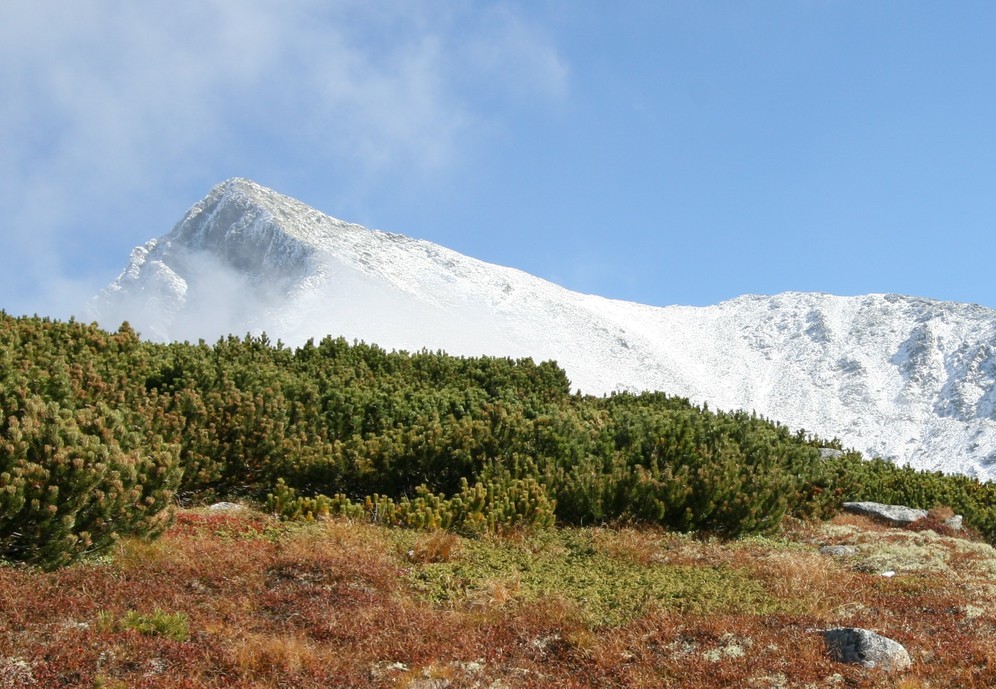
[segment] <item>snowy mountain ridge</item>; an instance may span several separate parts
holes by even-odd
[[[849,447],[923,468],[996,478],[996,311],[978,306],[888,294],[845,297],[814,293],[787,293],[771,296],[745,295],[710,307],[654,307],[573,292],[523,272],[482,262],[432,243],[348,224],[245,179],[232,179],[217,186],[166,235],[134,250],[126,270],[88,304],[90,316],[112,330],[126,319],[149,340],[213,339],[228,333],[263,332],[294,346],[329,334],[372,342],[389,349],[441,349],[456,355],[495,355],[557,360],[577,388],[593,395],[623,390],[661,390],[721,409],[747,409],[792,427],[840,439]]]

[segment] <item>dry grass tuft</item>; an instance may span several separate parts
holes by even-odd
[[[287,675],[299,675],[305,670],[315,665],[320,657],[312,643],[302,635],[265,635],[252,633],[236,638],[228,650],[229,661],[244,678],[257,679]]]
[[[900,681],[896,686],[896,689],[930,689],[931,685],[922,679],[914,677],[911,677]]]
[[[665,539],[659,529],[647,527],[643,528],[621,527],[619,528],[599,528],[594,530],[593,537],[595,549],[610,557],[646,566],[663,560],[663,550],[662,545]]]
[[[468,605],[492,609],[501,609],[511,605],[520,599],[522,595],[521,578],[518,572],[507,577],[488,579],[479,590],[470,593],[468,600]]]
[[[445,563],[450,562],[459,557],[462,549],[462,542],[460,538],[451,532],[437,530],[428,534],[420,535],[406,554],[409,561],[422,564],[431,563]]]
[[[846,512],[841,512],[830,520],[830,524],[841,527],[850,527],[854,530],[865,532],[889,532],[894,528],[883,522],[870,517]]]
[[[138,539],[123,539],[116,544],[113,553],[114,561],[121,569],[130,570],[143,568],[155,563],[176,558],[176,553],[170,550],[168,540],[162,539],[150,542]]]
[[[943,522],[954,517],[956,514],[952,508],[945,506],[939,506],[928,510],[927,519],[939,522]]]
[[[814,616],[821,619],[828,619],[840,604],[841,592],[849,590],[853,584],[854,574],[846,570],[831,558],[812,552],[784,551],[774,551],[764,557],[759,558],[754,566],[754,572],[774,598],[782,602],[785,609]]]

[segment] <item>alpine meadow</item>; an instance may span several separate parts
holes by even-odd
[[[834,444],[743,412],[716,412],[660,393],[587,396],[572,392],[566,374],[551,362],[389,351],[332,337],[291,349],[264,336],[226,337],[215,343],[144,343],[126,323],[112,334],[93,325],[2,315],[2,512],[0,535],[4,560],[0,677],[6,686],[138,687],[307,686],[720,686],[763,676],[782,686],[894,686],[894,675],[832,662],[811,627],[844,621],[874,622],[921,646],[907,686],[933,686],[920,676],[980,687],[994,681],[990,625],[996,613],[979,598],[996,560],[990,547],[970,537],[996,538],[996,489],[972,478],[919,471],[841,451]],[[968,530],[957,534],[939,522],[943,511],[902,531],[838,514],[844,500],[875,500],[963,513]],[[853,543],[857,555],[840,564],[809,550],[825,543]],[[778,660],[787,651],[807,660],[787,667]],[[853,603],[834,603],[844,581]],[[899,567],[903,576],[883,580],[879,571]],[[937,627],[952,631],[944,637],[920,636]],[[742,662],[746,652],[759,654],[758,666]]]

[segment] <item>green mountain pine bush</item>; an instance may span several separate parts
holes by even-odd
[[[991,539],[996,538],[996,494],[991,483],[900,468],[883,461],[866,462],[854,453],[824,461],[817,448],[834,444],[742,412],[720,413],[662,393],[618,394],[600,398],[573,394],[565,373],[553,363],[490,357],[462,358],[435,352],[396,352],[330,337],[292,350],[263,336],[227,337],[215,343],[145,343],[125,324],[114,334],[80,323],[11,317],[0,311],[0,557],[54,567],[105,547],[119,534],[155,535],[168,521],[170,500],[192,503],[225,498],[254,500],[285,516],[305,518],[344,514],[393,525],[453,529],[469,533],[501,530],[517,524],[643,522],[730,537],[776,530],[784,517],[827,518],[847,499],[872,499],[930,507],[948,504]]]
[[[177,449],[143,424],[149,401],[127,388],[128,382],[111,369],[110,351],[123,362],[129,357],[124,351],[139,344],[127,331],[113,337],[71,324],[64,326],[36,320],[23,320],[16,329],[4,315],[0,366],[0,557],[54,568],[106,547],[120,535],[156,536],[169,524],[172,497],[181,475]]]

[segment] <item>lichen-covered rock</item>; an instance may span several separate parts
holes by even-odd
[[[927,517],[927,510],[912,508],[900,505],[889,505],[873,502],[845,502],[842,507],[845,511],[884,520],[894,525],[905,525]]]
[[[844,511],[871,517],[885,521],[894,526],[904,526],[928,517],[933,514],[926,510],[899,505],[890,505],[874,502],[844,502],[843,507]],[[963,523],[963,516],[955,514],[947,518],[939,519],[946,526],[956,531],[961,530]]]
[[[822,632],[831,657],[840,662],[851,664],[859,664],[868,668],[877,668],[889,671],[901,670],[909,667],[912,663],[909,653],[903,645],[896,641],[865,629],[857,628],[834,628]]]
[[[857,548],[850,545],[826,545],[819,548],[819,553],[823,555],[835,557],[844,557],[854,555],[857,553]]]
[[[208,509],[213,512],[238,512],[247,511],[246,507],[237,503],[227,502],[220,502],[210,505]]]
[[[944,521],[944,525],[950,528],[955,531],[960,531],[963,526],[963,516],[956,514],[949,518]]]

